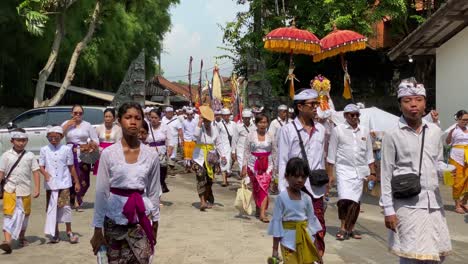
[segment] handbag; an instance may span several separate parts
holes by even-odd
[[[252,198],[252,191],[248,190],[246,186],[245,179],[241,181],[241,186],[237,191],[237,193],[236,198],[234,204],[235,208],[239,211],[240,214],[244,214],[251,215],[253,211]]]
[[[302,139],[295,123],[293,121],[292,123],[294,126],[298,136],[301,149],[301,151],[303,158],[306,162],[309,173],[309,181],[312,186],[322,186],[328,183],[329,183],[329,178],[327,173],[326,170],[322,169],[314,170],[310,170],[309,164],[308,162],[307,155]]]
[[[420,181],[422,162],[424,146],[425,134],[425,127],[424,125],[423,130],[421,149],[420,156],[419,170],[418,174],[413,173],[409,173],[400,175],[393,175],[391,181],[391,185],[393,197],[397,199],[410,198],[418,195],[421,191],[421,185]]]
[[[11,168],[7,175],[1,180],[0,185],[0,199],[3,199],[4,187],[6,184],[7,180],[13,171],[19,163],[25,154],[27,152],[24,150],[20,155],[16,161]]]
[[[158,153],[159,160],[160,162],[160,166],[165,167],[167,166],[167,157],[166,153],[159,153],[159,151],[157,147],[155,147],[155,148]],[[156,142],[154,135],[154,133],[152,127],[150,127],[151,135],[154,143],[155,142]]]
[[[214,166],[218,164],[220,159],[218,154],[216,150],[214,148],[213,150],[209,150],[207,154],[207,162],[212,166]],[[204,127],[203,129],[205,141],[205,144],[207,144],[206,135],[206,131]]]

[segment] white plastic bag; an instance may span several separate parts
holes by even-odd
[[[251,191],[247,189],[246,184],[244,180],[242,180],[241,185],[241,186],[237,191],[236,200],[235,198],[234,206],[238,209],[240,214],[244,214],[251,215],[253,211],[253,200],[252,193]]]

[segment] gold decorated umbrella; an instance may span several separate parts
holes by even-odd
[[[292,27],[283,27],[275,29],[266,35],[263,40],[265,49],[275,52],[284,53],[290,53],[290,59],[289,72],[286,81],[290,80],[289,93],[290,97],[294,98],[294,80],[297,80],[294,75],[293,54],[298,54],[313,55],[321,51],[320,40],[312,33],[306,30],[302,30],[295,27],[294,21]]]

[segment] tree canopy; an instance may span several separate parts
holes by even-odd
[[[35,82],[50,53],[56,27],[57,11],[58,6],[44,6],[44,3],[73,3],[66,11],[64,21],[65,34],[63,38],[59,52],[56,66],[48,81],[61,82],[68,66],[70,56],[75,48],[76,43],[80,41],[86,33],[90,16],[97,0],[66,1],[28,0],[24,1],[14,0],[11,1],[0,1],[0,74],[0,104],[5,105],[14,105],[31,106],[34,93]],[[170,6],[179,2],[178,0],[135,0],[131,1],[112,0],[103,2],[102,10],[96,32],[78,61],[75,71],[74,85],[98,89],[115,91],[122,80],[130,62],[144,49],[146,53],[147,75],[152,76],[157,69],[156,59],[159,55],[163,38],[170,28],[171,21],[169,11]]]

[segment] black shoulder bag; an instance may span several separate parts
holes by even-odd
[[[422,135],[422,140],[420,156],[419,170],[418,174],[410,173],[399,175],[393,175],[391,182],[392,193],[394,198],[399,199],[410,198],[418,195],[421,191],[421,184],[420,182],[421,172],[423,153],[424,148],[425,132],[426,127],[424,125]]]
[[[314,170],[310,170],[310,169],[305,148],[303,143],[302,138],[297,127],[294,122],[292,122],[294,126],[298,136],[302,154],[303,158],[305,161],[307,165],[309,172],[309,181],[312,186],[316,186],[319,187],[329,183],[329,179],[326,170],[322,169]]]
[[[23,157],[26,152],[27,151],[23,151],[11,168],[7,175],[2,180],[0,184],[0,199],[3,199],[4,187],[7,181],[7,180],[13,171],[19,163]]]

